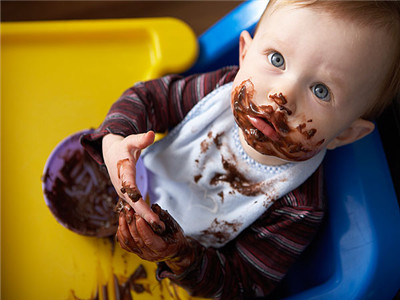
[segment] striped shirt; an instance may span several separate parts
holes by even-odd
[[[196,262],[182,274],[178,276],[172,273],[165,263],[159,263],[157,273],[158,279],[169,278],[186,289],[193,295],[221,299],[244,299],[269,295],[287,273],[290,267],[312,240],[320,225],[324,216],[325,204],[322,189],[322,173],[321,167],[298,188],[275,201],[265,214],[245,230],[236,238],[221,248],[206,248],[195,242],[198,253]],[[82,143],[86,149],[100,164],[104,164],[101,151],[101,139],[105,134],[112,133],[124,136],[149,131],[163,132],[178,124],[195,104],[216,88],[232,81],[237,73],[237,67],[227,67],[210,73],[185,77],[177,75],[169,75],[162,78],[146,82],[141,82],[126,91],[112,106],[101,126],[93,133],[82,137]]]

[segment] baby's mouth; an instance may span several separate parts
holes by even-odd
[[[313,128],[306,129],[307,126],[305,122],[295,127],[291,127],[287,117],[292,115],[292,111],[283,106],[286,102],[284,95],[280,94],[269,97],[278,105],[278,109],[274,109],[273,105],[264,105],[258,106],[252,100],[255,92],[253,83],[249,79],[244,81],[236,87],[232,94],[232,102],[233,114],[236,122],[241,129],[245,140],[247,144],[261,154],[276,156],[286,160],[303,161],[308,159],[320,151],[321,147],[325,139],[317,141],[313,139],[317,129]],[[306,122],[313,122],[311,119]]]
[[[248,115],[249,122],[264,135],[274,141],[278,141],[280,136],[275,127],[273,123],[272,123],[266,118],[256,117]]]

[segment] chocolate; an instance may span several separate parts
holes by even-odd
[[[129,185],[124,181],[122,182],[122,186],[120,190],[123,194],[127,193],[128,197],[134,202],[136,202],[142,198],[142,196],[140,192],[136,187],[132,187]],[[121,168],[122,168],[124,164],[126,164],[130,162],[129,158],[124,159],[120,160],[117,162],[117,166],[118,178],[121,179]]]
[[[292,111],[286,106],[287,102],[286,97],[281,93],[268,96],[277,105],[276,109],[271,105],[257,105],[252,101],[254,94],[254,86],[250,80],[245,80],[233,91],[232,100],[232,105],[235,121],[242,130],[246,142],[254,149],[262,154],[276,156],[283,159],[298,161],[306,160],[310,158],[320,151],[319,146],[324,143],[324,139],[314,142],[313,138],[317,131],[315,128],[307,129],[305,122],[293,128],[288,121],[288,116],[292,115]],[[276,134],[273,139],[265,135],[250,123],[249,116],[262,119],[266,123],[274,130]],[[294,138],[294,130],[301,133],[300,137]],[[312,123],[311,118],[306,123]]]
[[[207,135],[208,139],[203,140],[200,144],[201,149],[201,153],[203,153],[207,152],[212,142],[214,142],[214,143],[218,150],[219,149],[220,149],[222,145],[221,138],[224,134],[224,132],[222,132],[218,134],[214,137],[212,131],[209,131]]]
[[[207,140],[203,140],[200,145],[201,149],[201,153],[204,153],[208,150],[209,146],[209,142]]]
[[[215,241],[213,242],[223,243],[228,240],[229,240],[232,234],[238,231],[238,228],[243,224],[239,222],[234,223],[223,220],[218,220],[216,217],[208,229],[201,232],[204,235],[199,239],[202,240],[207,239],[212,239]]]
[[[217,134],[214,138],[213,140],[215,145],[216,145],[217,149],[220,149],[222,145],[221,138],[224,134],[224,132],[220,132],[222,133]]]
[[[147,292],[151,293],[149,289],[142,284],[136,281],[142,279],[147,279],[147,273],[143,265],[140,264],[134,272],[130,276],[126,281],[120,284],[118,279],[116,275],[113,276],[114,281],[115,299],[122,299],[126,300],[133,299],[132,295],[132,291],[139,294],[140,293]]]
[[[194,177],[194,182],[197,183],[202,177],[202,175],[200,174],[196,175]]]
[[[264,187],[263,182],[257,182],[255,183],[246,178],[241,172],[239,172],[234,162],[229,161],[222,156],[221,158],[223,167],[226,173],[217,173],[212,177],[210,181],[210,185],[215,185],[219,182],[227,182],[231,187],[234,190],[245,196],[254,196],[259,195],[264,193]],[[223,200],[223,196],[220,195]]]
[[[139,265],[137,269],[134,272],[129,278],[128,281],[130,284],[132,290],[137,293],[142,293],[146,290],[144,286],[144,285],[135,282],[139,279],[143,279],[147,278],[147,273],[143,265]]]
[[[114,208],[114,212],[118,213],[118,214],[123,210],[124,204],[124,200],[121,198],[119,198],[117,203],[115,207]]]
[[[225,202],[224,201],[224,195],[223,191],[222,191],[218,193],[218,196],[222,197],[221,198],[221,203]]]
[[[115,299],[133,300],[130,289],[130,285],[125,283],[123,284],[119,284],[118,279],[114,273],[114,283]]]
[[[147,278],[147,273],[143,265],[139,265],[137,269],[134,272],[129,278],[128,280],[131,282],[134,282],[139,279],[143,279]]]
[[[105,169],[100,167],[83,149],[79,149],[72,151],[68,151],[62,158],[64,162],[58,174],[46,174],[43,178],[45,181],[53,179],[53,185],[45,184],[46,187],[44,191],[49,203],[49,208],[60,222],[66,227],[77,233],[85,235],[103,237],[115,234],[118,226],[118,215],[114,213],[114,208],[118,200],[118,196]]]
[[[275,94],[271,95],[269,95],[269,98],[273,100],[276,104],[278,104],[280,110],[282,110],[286,111],[288,115],[291,115],[292,113],[292,111],[283,105],[287,104],[287,100],[286,99],[282,93],[277,94],[276,92]]]
[[[129,163],[129,159],[127,158],[125,159],[119,160],[117,163],[117,169],[118,179],[121,179],[121,172],[120,170],[123,165],[124,164]]]
[[[313,137],[317,131],[316,129],[311,129],[304,131],[305,127],[306,129],[306,124],[304,123],[301,124],[296,127],[296,128],[307,140]]]
[[[102,285],[101,291],[102,293],[102,297],[101,299],[106,300],[108,300],[108,286],[106,285]],[[100,299],[97,295],[97,298],[93,299],[96,300]]]
[[[229,184],[232,188],[231,194],[237,192],[247,196],[254,196],[259,195],[265,193],[265,183],[261,182],[253,182],[245,177],[236,167],[237,163],[235,154],[229,149],[226,150],[230,153],[231,158],[230,160],[226,159],[222,154],[221,159],[222,165],[225,171],[224,173],[216,173],[210,180],[210,185],[215,185],[221,182],[225,182]],[[213,138],[213,134],[211,131],[207,134],[208,139],[203,140],[201,144],[201,154],[206,154],[202,145],[207,144],[207,151],[212,142],[214,143],[217,149],[221,149],[222,143],[221,138],[225,133],[224,131],[217,133]],[[197,183],[202,178],[202,174],[198,174],[193,177],[194,182]],[[220,197],[222,203],[224,200],[224,195],[222,191],[218,194]],[[196,158],[195,162],[198,164],[200,160]]]
[[[175,235],[180,229],[179,225],[177,223],[171,216],[168,212],[167,210],[163,210],[158,204],[152,204],[151,208],[155,214],[156,213],[159,217],[160,219],[165,225],[165,229],[163,232],[161,228],[162,227],[157,224],[151,224],[151,226],[154,232],[161,236],[166,242],[171,243],[176,242]]]
[[[120,191],[124,194],[127,193],[128,197],[134,202],[136,202],[142,198],[142,196],[140,192],[136,187],[132,187],[128,186],[126,182],[122,182],[122,187]]]

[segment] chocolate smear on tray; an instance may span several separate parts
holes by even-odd
[[[129,300],[133,299],[132,295],[132,291],[138,294],[140,293],[147,292],[151,294],[151,292],[148,286],[147,287],[143,284],[137,282],[138,280],[147,278],[147,273],[143,265],[141,263],[134,272],[130,276],[124,283],[120,283],[116,275],[114,273],[114,283],[115,295],[115,299],[120,299]]]

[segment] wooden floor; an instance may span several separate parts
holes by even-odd
[[[171,16],[181,19],[190,25],[196,34],[200,34],[243,1],[137,1],[107,1],[1,1],[1,22],[15,21],[56,20],[88,19],[154,17]]]

